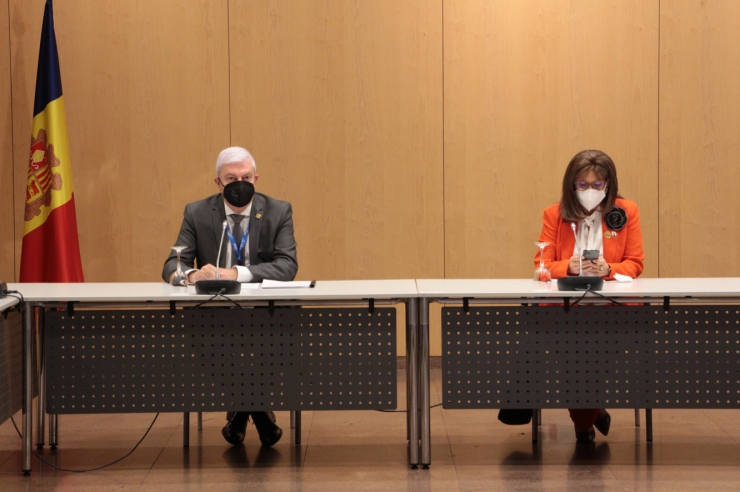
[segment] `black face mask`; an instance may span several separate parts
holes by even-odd
[[[245,207],[252,199],[255,192],[255,189],[253,184],[247,181],[234,181],[224,186],[223,195],[226,201],[231,205],[238,208]]]

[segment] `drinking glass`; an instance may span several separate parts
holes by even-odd
[[[187,277],[184,273],[181,266],[181,252],[186,249],[186,246],[175,245],[171,248],[177,252],[177,268],[175,274],[172,279],[172,285],[178,286],[183,285],[187,285]]]
[[[534,271],[533,279],[535,283],[535,290],[549,290],[551,279],[551,272],[544,265],[544,248],[551,244],[548,242],[537,242],[533,243],[540,248],[540,264]]]

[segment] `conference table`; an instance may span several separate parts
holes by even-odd
[[[19,303],[19,300],[13,297],[6,297],[1,299],[0,300],[0,314],[4,313],[6,310],[10,309]]]
[[[549,285],[522,279],[451,279],[320,281],[311,289],[243,289],[239,295],[197,306],[210,298],[162,283],[58,284],[13,284],[25,296],[24,324],[23,472],[31,470],[34,336],[40,336],[38,414],[165,411],[180,412],[271,408],[287,410],[376,409],[395,407],[395,305],[405,303],[407,374],[407,433],[411,468],[430,466],[429,304],[442,304],[443,408],[632,408],[740,408],[740,278],[647,278],[626,282],[606,282],[599,292],[558,291],[555,281]],[[205,366],[244,364],[250,360],[271,389],[266,394],[234,389],[245,369],[206,371]],[[101,375],[120,367],[139,376],[126,380],[90,380],[90,359],[102,364]],[[158,383],[167,385],[167,391],[109,391],[121,382],[142,388],[151,373],[167,372]],[[358,370],[334,370],[352,363],[383,369],[360,374]],[[56,444],[56,418],[50,420],[50,443]],[[37,433],[43,445],[43,418],[37,419]],[[226,384],[229,370],[240,376]],[[648,441],[653,440],[648,412]],[[272,372],[276,366],[297,366]],[[90,388],[107,388],[99,395]]]
[[[13,309],[20,303],[18,299],[9,296],[0,299],[0,425],[21,408],[21,356],[21,345],[20,314]]]
[[[630,282],[606,282],[598,294],[557,290],[556,281],[549,286],[532,280],[478,279],[417,279],[419,300],[419,375],[420,381],[421,465],[431,464],[429,433],[429,304],[435,302],[442,304],[442,374],[443,408],[541,409],[546,408],[646,408],[648,441],[652,440],[650,412],[653,408],[740,408],[740,278],[640,278]],[[538,412],[534,412],[532,439],[536,439]]]
[[[49,443],[57,445],[57,415],[67,413],[184,412],[258,410],[395,409],[397,397],[396,304],[406,304],[407,356],[407,397],[409,408],[418,408],[416,289],[415,280],[369,280],[365,281],[318,281],[313,288],[262,289],[257,285],[244,285],[240,294],[217,299],[194,293],[194,289],[159,283],[12,284],[9,288],[20,291],[25,299],[23,326],[24,375],[22,469],[26,475],[31,472],[33,416],[34,345],[39,337],[37,447],[44,446],[44,412],[49,412]],[[418,411],[407,412],[410,466],[419,464]],[[184,439],[186,445],[188,422],[185,418]]]

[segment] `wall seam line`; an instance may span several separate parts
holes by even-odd
[[[232,119],[231,82],[231,56],[230,47],[231,33],[230,10],[230,0],[227,0],[227,62],[228,84],[228,107],[229,129],[229,146],[233,146],[232,139],[233,123]]]
[[[657,123],[657,188],[658,191],[657,196],[658,205],[657,210],[657,232],[658,250],[657,252],[658,274],[659,279],[662,275],[661,270],[661,249],[660,244],[661,240],[660,227],[661,205],[660,168],[661,164],[660,159],[661,136],[660,129],[661,116],[660,109],[660,100],[661,90],[660,86],[661,64],[661,0],[658,0],[658,36],[657,42],[658,46],[657,61],[657,69],[658,73],[657,82],[657,114],[658,118]]]
[[[445,161],[445,61],[444,38],[444,0],[441,0],[441,36],[442,48],[441,52],[442,62],[441,80],[442,84],[442,200],[443,208],[442,213],[443,247],[443,278],[447,279],[446,271],[447,261],[446,238],[446,193],[445,172],[446,174]]]
[[[13,262],[13,269],[14,281],[18,282],[19,278],[20,260],[17,248],[16,205],[15,163],[14,148],[13,87],[13,74],[11,37],[10,20],[11,20],[10,1],[7,2],[8,36],[9,89],[10,105],[10,157],[11,179],[11,197],[12,203],[11,210],[13,211],[12,222]]]

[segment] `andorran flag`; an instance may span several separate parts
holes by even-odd
[[[29,162],[25,200],[24,227],[20,274],[20,282],[84,282],[79,247],[68,137],[59,63],[53,20],[52,1],[46,0],[38,64]]]

